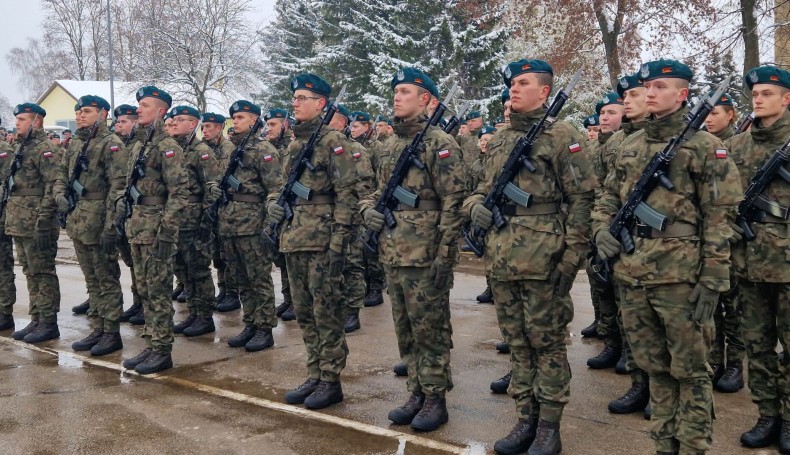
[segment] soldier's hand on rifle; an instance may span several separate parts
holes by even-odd
[[[481,202],[472,207],[471,214],[471,218],[472,224],[477,226],[485,230],[489,230],[492,225],[493,219],[493,215],[492,211],[488,210]]]
[[[744,230],[739,226],[735,223],[730,222],[730,226],[732,230],[732,234],[728,239],[731,244],[739,243],[743,238]]]
[[[65,212],[69,209],[69,204],[67,199],[64,195],[60,194],[56,194],[58,195],[55,195],[55,202],[57,203],[58,209],[61,212]]]
[[[719,300],[720,292],[708,288],[701,283],[697,283],[688,298],[688,302],[692,303],[696,302],[696,306],[692,316],[695,323],[701,326],[713,320],[714,313]]]
[[[611,259],[619,255],[621,246],[619,242],[615,239],[607,229],[603,229],[595,237],[595,243],[598,250],[598,255],[601,259],[606,260]]]
[[[222,198],[223,194],[222,190],[221,190],[220,186],[215,184],[216,185],[211,185],[209,190],[211,195],[216,199],[218,199]]]
[[[118,235],[115,229],[113,228],[108,230],[103,230],[100,236],[100,245],[103,250],[106,254],[112,254],[117,251],[117,247]]]
[[[273,202],[268,206],[267,210],[270,221],[274,223],[280,223],[284,219],[285,215],[285,211],[283,207],[278,204]]]
[[[385,215],[372,208],[368,208],[363,214],[363,219],[366,226],[375,232],[379,232],[383,229],[385,220]]]
[[[35,239],[36,247],[41,251],[45,251],[51,248],[51,228],[52,226],[50,221],[39,220],[36,225]]]
[[[429,278],[433,278],[435,288],[442,291],[447,290],[450,284],[450,280],[453,274],[453,267],[454,263],[453,259],[440,256],[437,256],[432,263],[429,273]]]

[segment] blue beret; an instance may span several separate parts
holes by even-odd
[[[788,71],[772,66],[762,66],[753,69],[748,72],[746,78],[746,83],[750,91],[755,84],[770,84],[782,86],[786,88],[790,88],[790,74]]]
[[[285,119],[288,117],[288,111],[284,109],[277,108],[273,108],[268,110],[268,112],[264,117],[267,121],[274,118]]]
[[[137,107],[126,104],[121,105],[116,107],[113,113],[115,118],[126,115],[133,116],[138,116]]]
[[[365,122],[371,123],[371,118],[370,114],[365,112],[360,111],[356,111],[351,113],[350,117],[352,121]]]
[[[111,109],[110,105],[105,99],[98,96],[92,95],[87,95],[80,97],[77,104],[79,108],[88,107],[92,107],[108,111]]]
[[[678,78],[690,81],[693,76],[692,70],[686,65],[678,61],[670,59],[662,59],[650,62],[642,65],[639,73],[640,81],[647,81],[662,78]]]
[[[375,123],[384,122],[391,124],[391,118],[390,120],[387,116],[380,114],[375,117]]]
[[[169,108],[172,104],[172,98],[170,94],[163,90],[162,90],[155,86],[144,86],[139,89],[136,94],[136,98],[138,102],[144,98],[150,97],[159,99],[165,102]]]
[[[226,121],[226,117],[220,114],[213,113],[211,112],[207,112],[202,115],[202,123],[209,123],[224,124]]]
[[[484,135],[489,134],[493,134],[497,131],[496,128],[487,125],[482,127],[477,136],[480,138]]]
[[[511,89],[507,88],[502,92],[501,97],[501,101],[503,105],[508,101],[510,100],[510,90]]]
[[[176,115],[175,112],[175,108],[172,108],[165,114],[164,119],[171,119]]]
[[[71,135],[72,131],[70,129],[66,129],[62,131],[62,134],[70,133]]]
[[[410,84],[419,86],[426,90],[435,97],[439,98],[439,91],[433,80],[426,74],[417,68],[411,67],[405,67],[407,68],[402,68],[396,73],[391,82],[391,88],[394,89],[397,85],[404,84]]]
[[[298,90],[307,90],[325,97],[329,97],[331,93],[331,86],[324,80],[318,76],[309,73],[305,73],[297,76],[292,80],[291,85],[292,91],[294,92]]]
[[[339,105],[338,106],[338,111],[340,114],[348,119],[350,119],[351,113],[348,108],[345,105],[341,104]]]
[[[498,117],[492,120],[490,124],[491,127],[495,128],[496,125],[501,123],[505,123],[507,121],[502,117]]]
[[[46,117],[46,111],[42,107],[37,104],[33,103],[24,103],[16,106],[14,110],[14,117],[21,114],[28,113],[36,114],[41,117]]]
[[[260,116],[261,114],[261,108],[247,100],[238,100],[230,107],[229,111],[231,118],[235,113],[242,112],[251,113]]]
[[[480,111],[471,111],[473,112],[469,112],[466,116],[466,121],[479,118],[482,118],[482,115]]]
[[[75,113],[79,111],[80,109],[80,107],[78,103],[77,102],[74,106],[74,109]]]
[[[201,115],[197,109],[193,107],[184,105],[173,107],[172,111],[174,111],[174,116],[183,115],[187,115],[199,119],[201,118]]]
[[[616,89],[620,97],[624,97],[625,92],[634,88],[641,87],[645,86],[641,80],[636,72],[635,74],[622,76],[618,81]]]
[[[593,114],[589,116],[588,116],[583,122],[584,127],[587,128],[591,126],[598,126],[599,124],[599,117],[597,114]]]
[[[617,104],[621,105],[623,104],[623,100],[617,93],[611,92],[604,95],[600,101],[596,105],[596,114],[600,115],[601,109],[607,105],[613,104]]]
[[[734,106],[733,100],[731,96],[727,93],[723,93],[719,98],[718,100],[715,100],[715,106],[721,105],[724,106]],[[708,94],[709,97],[715,94],[715,92],[711,90]]]
[[[553,71],[550,65],[546,62],[542,60],[535,60],[523,59],[518,61],[512,62],[505,67],[503,71],[503,79],[506,86],[510,87],[512,79],[524,73],[547,73],[553,76]]]

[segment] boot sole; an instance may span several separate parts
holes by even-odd
[[[393,418],[392,414],[388,415],[388,420],[389,420],[395,425],[410,425],[415,417],[416,417],[416,414],[409,419],[402,419],[394,418]]]
[[[173,368],[173,366],[172,361],[163,366],[150,371],[142,371],[138,370],[139,364],[136,368],[135,366],[135,371],[139,374],[143,375],[152,374],[167,370]]]
[[[272,344],[268,344],[264,346],[260,347],[255,346],[251,347],[249,345],[245,345],[244,347],[246,351],[251,352],[259,352],[273,347],[274,346],[273,342]]]
[[[361,329],[361,326],[359,325],[355,325],[357,326],[344,328],[344,333],[352,333],[356,331]]]
[[[608,407],[609,412],[613,414],[623,415],[636,413],[639,412],[644,412],[648,404],[646,404],[640,408],[641,407],[627,408],[629,409],[624,408],[620,408],[614,407],[610,404]]]

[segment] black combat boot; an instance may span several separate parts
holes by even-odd
[[[549,422],[540,418],[538,423],[535,438],[528,451],[528,455],[554,455],[558,454],[562,451],[562,447],[560,435],[560,426],[559,422]]]
[[[14,329],[15,327],[14,319],[12,314],[0,314],[0,331],[9,330]]]
[[[88,298],[82,303],[73,307],[72,308],[72,312],[75,314],[80,315],[85,314],[88,312],[90,305],[90,299]]]
[[[220,303],[225,297],[227,293],[226,292],[224,289],[220,289],[220,291],[215,298],[215,302],[214,306],[216,309],[216,306],[220,304]]]
[[[715,389],[718,382],[720,380],[724,373],[724,366],[721,364],[711,364],[712,374],[712,384],[714,388]]]
[[[412,393],[408,401],[403,405],[390,411],[388,415],[388,419],[397,425],[409,425],[415,417],[421,410],[425,401],[425,395],[421,392],[417,393]]]
[[[493,303],[493,295],[490,286],[488,286],[484,291],[484,292],[476,297],[477,302],[483,304],[488,304]]]
[[[741,361],[734,362],[729,363],[721,378],[716,382],[714,382],[714,388],[718,391],[724,393],[736,393],[744,387],[743,370]]]
[[[130,317],[129,322],[132,325],[144,325],[145,323],[145,319],[144,308],[141,306],[138,312]]]
[[[779,446],[779,452],[782,454],[790,454],[790,421],[782,420],[781,429],[778,446]]]
[[[506,394],[512,375],[512,371],[509,371],[506,375],[501,378],[494,381],[490,384],[490,388],[493,393],[498,394]]]
[[[244,346],[246,351],[253,352],[261,351],[272,347],[274,344],[271,328],[257,328],[252,338]]]
[[[29,324],[22,329],[12,333],[12,338],[15,340],[23,340],[25,336],[34,331],[40,321],[36,320],[31,320]]]
[[[613,346],[605,346],[603,350],[596,356],[587,360],[587,366],[592,369],[605,369],[614,367],[618,362],[621,349]]]
[[[147,348],[134,357],[127,359],[122,362],[122,366],[126,369],[135,369],[135,367],[145,361],[153,352],[153,348]]]
[[[32,332],[27,334],[23,339],[24,342],[32,344],[54,339],[60,336],[59,330],[57,322],[48,323],[44,322],[40,322]]]
[[[130,308],[126,310],[120,315],[119,320],[121,322],[129,322],[132,317],[138,313],[142,311],[142,302],[135,302]]]
[[[645,410],[649,402],[650,395],[649,392],[649,387],[647,383],[633,383],[630,389],[622,396],[609,402],[608,408],[611,413],[618,414],[628,414]]]
[[[187,337],[194,337],[215,332],[215,327],[213,319],[210,315],[206,317],[197,317],[193,323],[188,327],[183,330],[183,334]]]
[[[173,333],[178,334],[183,333],[185,329],[189,327],[194,323],[197,318],[197,314],[189,314],[186,319],[179,323],[178,323],[173,326]]]
[[[538,424],[538,417],[532,417],[527,419],[520,419],[507,436],[497,441],[494,446],[495,453],[503,455],[514,455],[521,454],[527,451],[535,438]]]
[[[400,362],[393,367],[393,371],[397,377],[404,377],[408,376],[408,369],[406,364],[402,362]]]
[[[241,305],[240,299],[238,293],[230,291],[226,291],[226,294],[224,300],[218,304],[216,310],[219,312],[228,312],[240,309]]]
[[[184,286],[182,282],[178,282],[176,287],[173,291],[171,295],[171,299],[173,300],[177,300],[178,296],[182,294],[184,290]]]
[[[648,401],[648,405],[645,408],[643,415],[643,419],[649,421],[651,420],[652,416],[652,408],[649,402]]]
[[[73,343],[71,348],[75,351],[88,351],[99,342],[104,333],[102,328],[98,328],[100,329],[96,329],[86,337],[80,340]]]
[[[293,302],[291,303],[288,308],[284,311],[280,318],[284,321],[292,321],[296,319]]]
[[[598,323],[600,322],[596,318],[588,327],[582,329],[580,333],[582,337],[587,338],[598,338]]]
[[[359,310],[352,310],[352,312],[346,315],[344,325],[344,333],[351,333],[360,329],[361,325],[359,317]]]
[[[122,339],[119,332],[106,332],[102,337],[97,344],[92,347],[90,351],[92,356],[103,356],[122,349],[123,345]]]
[[[740,441],[744,446],[752,448],[764,448],[775,444],[779,439],[782,423],[781,419],[776,416],[762,416],[758,418],[757,422],[752,429],[746,432],[741,435]]]
[[[180,303],[186,303],[192,296],[192,289],[188,289],[185,287],[182,293],[177,296],[176,300]]]
[[[285,401],[290,404],[300,404],[304,403],[305,399],[315,391],[320,381],[316,378],[308,378],[305,382],[294,389],[285,393]]]
[[[370,290],[364,299],[364,307],[374,307],[383,304],[383,296],[381,290]]]
[[[342,402],[344,398],[340,381],[334,382],[320,381],[314,391],[304,400],[304,404],[307,409],[324,409],[334,404]]]
[[[152,353],[141,363],[134,368],[136,372],[143,375],[157,373],[172,368],[173,364],[171,354],[168,352],[156,351],[152,351]]]
[[[495,347],[498,352],[498,353],[505,354],[509,354],[510,352],[510,348],[508,344],[509,343],[502,341],[504,342],[498,342]]]
[[[256,327],[251,324],[247,324],[243,330],[237,335],[227,340],[228,345],[232,347],[242,347],[246,345],[254,336],[256,331]]]
[[[627,348],[623,347],[619,358],[615,366],[615,373],[622,375],[629,374],[630,370],[627,367],[627,360],[626,349]]]
[[[419,413],[414,418],[411,423],[411,428],[418,431],[433,431],[437,429],[448,421],[448,415],[445,398],[439,395],[426,395],[425,401]]]
[[[275,313],[276,317],[280,318],[282,315],[288,308],[291,304],[291,302],[289,301],[285,301],[278,305],[277,305]]]

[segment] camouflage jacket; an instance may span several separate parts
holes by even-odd
[[[726,141],[732,137],[734,136],[735,131],[733,127],[732,126],[728,126],[727,128],[720,132],[716,134],[714,134],[716,137],[722,141]]]
[[[164,199],[165,205],[134,205],[131,218],[126,222],[126,231],[130,244],[152,244],[157,236],[166,241],[176,242],[181,219],[188,205],[189,189],[188,185],[189,179],[185,167],[185,158],[183,150],[174,139],[165,134],[163,121],[158,119],[155,123],[155,132],[150,143],[145,144],[148,127],[139,128],[143,138],[135,143],[129,155],[127,171],[127,187],[131,182],[131,177],[137,157],[142,149],[145,157],[145,175],[137,181],[136,185],[143,197],[156,197]]]
[[[733,261],[737,274],[753,282],[790,283],[790,225],[786,221],[768,217],[764,223],[752,223],[751,227],[757,238],[751,241],[742,241],[733,248]],[[790,112],[786,112],[782,118],[769,127],[762,127],[760,120],[755,120],[750,131],[734,136],[728,140],[732,158],[739,170],[742,190],[747,188],[756,171],[790,138]],[[786,207],[790,205],[790,185],[777,176],[762,194]]]
[[[244,166],[237,169],[233,176],[241,183],[241,191],[237,193],[230,187],[230,194],[237,194],[249,197],[258,197],[260,201],[256,202],[232,200],[225,207],[220,206],[219,217],[219,232],[222,237],[230,237],[259,235],[264,226],[268,204],[277,199],[282,183],[282,167],[279,156],[275,148],[268,141],[254,137],[246,144],[242,161]],[[232,144],[237,145],[244,139],[244,135],[234,135],[231,139]],[[224,175],[225,169],[220,173]]]
[[[3,140],[4,141],[0,141],[0,197],[4,194],[5,189],[4,187],[12,162],[13,162],[15,150],[9,143]],[[0,233],[4,232],[5,218],[5,210],[1,216],[0,214]]]
[[[659,186],[644,201],[651,207],[667,217],[669,226],[678,224],[696,227],[697,235],[668,238],[634,238],[636,248],[633,254],[619,254],[613,270],[616,278],[632,286],[687,282],[694,283],[699,282],[709,288],[723,292],[729,289],[730,246],[728,240],[731,234],[730,222],[734,220],[735,206],[742,197],[737,170],[721,142],[711,134],[702,131],[696,133],[679,151],[671,163],[668,177],[675,187],[673,192]],[[613,167],[604,184],[604,190],[594,213],[594,233],[608,228],[612,218],[626,199],[652,156],[662,150],[670,138],[680,133],[684,126],[685,108],[661,119],[648,118],[644,129],[627,137],[620,146]]]
[[[358,186],[361,178],[352,151],[352,146],[342,133],[324,126],[315,145],[311,162],[315,169],[314,173],[307,170],[301,175],[299,182],[311,190],[314,196],[333,198],[333,203],[306,204],[293,207],[294,217],[283,225],[280,243],[280,251],[285,253],[318,251],[326,251],[332,244],[334,251],[343,251],[352,237],[352,227],[359,203]],[[320,117],[294,125],[294,140],[289,144],[284,161],[284,179],[290,171],[292,162],[311,135],[320,126]]]
[[[180,231],[193,231],[199,228],[204,211],[212,204],[215,198],[211,194],[211,187],[217,185],[220,162],[210,147],[201,141],[193,140],[191,145],[186,144],[190,135],[173,137],[184,151],[184,168],[188,177],[189,201],[185,211],[180,218]]]
[[[277,139],[273,140],[267,140],[277,150],[280,159],[280,163],[284,163],[284,156],[289,146],[292,141],[291,135],[287,132],[283,137],[282,141],[279,141],[280,143],[279,147],[277,146],[278,140]]]
[[[52,191],[56,176],[58,164],[62,158],[63,150],[59,147],[55,146],[50,143],[44,130],[36,130],[28,142],[24,143],[22,167],[16,173],[14,178],[15,188],[11,194],[6,208],[5,231],[8,236],[31,237],[35,234],[36,227],[44,225],[51,229],[56,225],[55,216],[57,206],[52,195]],[[41,193],[34,195],[21,195],[20,192],[36,192]],[[13,153],[8,155],[13,161]]]
[[[468,135],[460,136],[460,135],[455,139],[461,148],[462,153],[468,169],[472,162],[476,159],[479,152],[479,140],[477,135],[480,129],[474,131],[470,130]]]
[[[620,152],[619,148],[626,138],[630,136],[634,133],[643,129],[646,123],[643,119],[636,122],[624,120],[622,124],[621,129],[611,135],[599,149],[593,158],[597,181],[596,192],[596,201],[600,198],[604,190],[604,184],[608,175],[614,167],[614,161]],[[592,218],[595,219],[595,214]],[[592,209],[595,211],[596,207]]]
[[[85,198],[79,198],[73,212],[68,216],[67,231],[69,237],[87,245],[97,245],[102,231],[114,231],[113,222],[116,217],[116,201],[122,197],[125,190],[128,155],[121,139],[111,133],[104,122],[100,122],[96,137],[90,141],[87,151],[88,169],[81,173],[79,181],[88,193]],[[66,196],[70,179],[76,164],[77,159],[89,135],[89,129],[79,129],[71,139],[69,147],[59,165],[52,194]],[[101,199],[94,199],[101,194],[105,196]]]
[[[372,168],[376,176],[378,175],[381,164],[388,157],[389,151],[388,142],[393,139],[395,135],[394,134],[378,139],[373,142],[368,150]],[[374,179],[374,185],[377,184],[377,179]]]
[[[404,188],[418,195],[421,203],[434,203],[438,209],[428,210],[397,210],[393,212],[397,225],[393,228],[384,227],[380,235],[380,258],[382,263],[394,266],[429,267],[437,256],[455,260],[457,256],[457,244],[463,219],[461,205],[467,194],[466,179],[467,171],[460,149],[453,139],[439,128],[430,128],[425,137],[425,146],[419,157],[426,167],[424,171],[412,166],[401,184]],[[378,175],[378,189],[361,203],[362,211],[373,207],[390,178],[402,151],[425,126],[426,117],[408,119],[396,119],[394,125],[395,135],[386,142],[383,156],[388,157],[381,164]]]
[[[213,152],[214,156],[217,161],[218,177],[221,178],[226,168],[230,158],[235,148],[234,144],[229,140],[221,136],[220,136],[218,142],[209,142],[204,139],[203,143],[207,145]]]
[[[534,174],[523,167],[512,183],[532,195],[534,204],[568,204],[568,214],[557,213],[545,215],[507,216],[507,223],[501,230],[491,229],[486,238],[486,268],[493,278],[503,281],[530,280],[546,280],[560,262],[574,264],[578,270],[587,253],[590,236],[590,215],[596,182],[592,164],[584,145],[584,137],[568,122],[558,121],[543,132],[532,150],[531,159],[537,169]],[[489,142],[483,178],[471,197],[463,205],[469,215],[473,206],[482,202],[491,189],[503,166],[519,139],[527,133],[531,126],[544,116],[543,108],[527,113],[511,113],[511,123],[498,130]]]
[[[357,168],[360,179],[357,185],[357,193],[360,200],[367,197],[372,194],[375,188],[375,177],[367,149],[358,141],[351,141],[350,145],[350,149]],[[354,217],[354,224],[360,226],[364,224],[361,215],[358,211]]]
[[[477,159],[473,162],[469,168],[469,176],[470,174],[469,186],[470,192],[477,188],[480,182],[484,177],[486,155],[482,152],[478,154]]]

